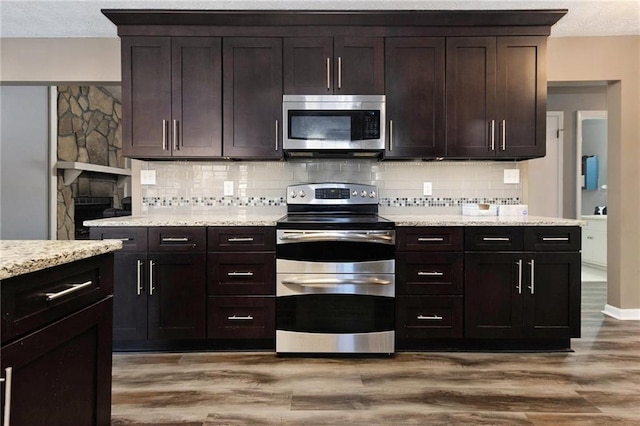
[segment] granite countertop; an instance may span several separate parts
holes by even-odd
[[[133,227],[138,226],[143,227],[166,226],[274,226],[284,214],[263,215],[256,215],[248,213],[232,214],[225,213],[215,215],[163,215],[118,217],[85,221],[83,225],[91,227]],[[584,220],[580,220],[534,216],[474,216],[452,215],[394,215],[380,214],[386,218],[395,222],[397,226],[485,226],[489,225],[500,226],[584,226],[588,223]]]
[[[93,241],[85,240],[78,241],[70,240],[0,240],[0,280],[32,272],[115,251],[122,248],[122,242],[118,240],[97,240]]]
[[[396,226],[586,226],[587,222],[583,220],[567,219],[561,218],[534,216],[474,216],[452,215],[382,215],[386,218],[395,222]]]

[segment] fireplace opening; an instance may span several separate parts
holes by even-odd
[[[113,208],[113,197],[91,197],[81,196],[74,199],[74,212],[75,234],[75,239],[78,240],[89,239],[89,228],[83,225],[84,220],[89,220],[103,218],[105,210]]]

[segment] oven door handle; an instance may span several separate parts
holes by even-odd
[[[394,243],[394,237],[388,233],[372,233],[336,232],[315,232],[313,233],[300,233],[285,235],[278,238],[283,241],[308,242],[344,241],[351,242],[368,242],[392,244]]]
[[[353,278],[309,278],[307,279],[288,279],[282,280],[282,284],[287,285],[296,285],[304,287],[332,287],[338,285],[342,285],[346,284],[351,285],[390,285],[392,281],[378,278],[367,278],[363,279]]]

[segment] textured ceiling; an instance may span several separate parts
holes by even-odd
[[[424,0],[224,0],[202,1],[180,0],[90,0],[78,1],[56,0],[35,1],[25,0],[0,0],[0,37],[117,37],[115,26],[101,14],[100,9],[215,9],[246,9],[279,10],[298,9],[352,10],[365,9],[468,10],[487,9],[568,9],[569,13],[552,28],[551,37],[626,35],[640,35],[640,0],[573,0],[563,1],[531,0],[527,1],[517,0],[490,1]]]

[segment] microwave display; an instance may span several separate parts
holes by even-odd
[[[318,110],[288,110],[288,138],[296,140],[341,141],[357,141],[374,139],[380,139],[380,110],[374,110],[336,111]]]

